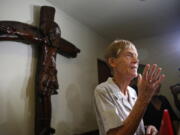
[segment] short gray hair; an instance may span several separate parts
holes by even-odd
[[[122,51],[127,48],[131,48],[136,46],[130,41],[126,40],[119,39],[121,40],[116,40],[111,43],[107,48],[105,52],[104,59],[105,57],[106,62],[107,62],[109,58],[117,58]]]

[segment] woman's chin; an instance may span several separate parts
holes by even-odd
[[[136,73],[133,73],[132,76],[134,78],[138,77],[137,71]]]
[[[132,77],[135,78],[138,76],[137,70],[132,70],[131,73]]]
[[[137,73],[135,74],[131,74],[129,77],[131,80],[139,76],[138,75]]]

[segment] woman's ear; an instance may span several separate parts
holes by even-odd
[[[112,68],[115,67],[116,64],[115,59],[116,58],[109,58],[108,61],[108,63]]]

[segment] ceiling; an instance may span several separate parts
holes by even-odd
[[[180,28],[180,0],[47,0],[57,6],[66,13],[82,23],[86,25],[99,34],[105,38],[109,40],[120,38],[130,39],[133,40],[157,35],[174,31]]]

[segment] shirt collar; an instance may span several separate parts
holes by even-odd
[[[110,76],[108,79],[108,81],[107,79],[110,88],[116,97],[117,94],[117,98],[121,97],[122,99],[124,97],[125,98],[124,94],[122,93],[120,89],[117,85]],[[128,88],[129,99],[131,99],[135,100],[137,96],[135,90],[129,86],[128,86],[127,90]]]

